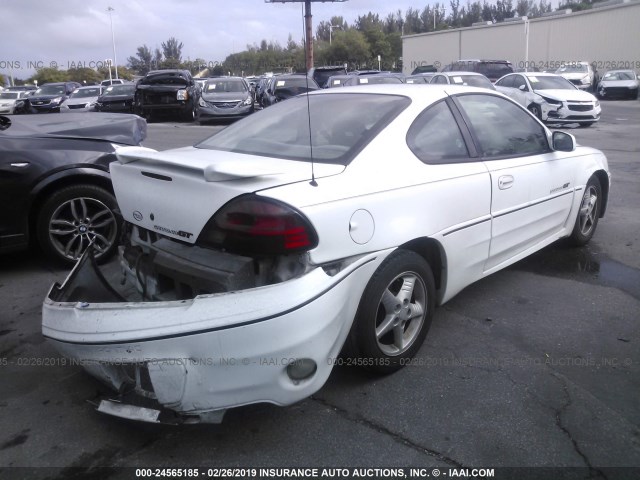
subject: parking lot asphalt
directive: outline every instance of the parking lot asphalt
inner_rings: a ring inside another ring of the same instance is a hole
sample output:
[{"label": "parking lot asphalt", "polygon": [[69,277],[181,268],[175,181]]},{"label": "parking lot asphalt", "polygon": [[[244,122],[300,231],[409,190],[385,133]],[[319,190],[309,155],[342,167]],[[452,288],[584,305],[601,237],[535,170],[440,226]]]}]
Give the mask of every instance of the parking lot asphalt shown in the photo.
[{"label": "parking lot asphalt", "polygon": [[[98,414],[91,402],[109,391],[76,366],[66,366],[41,335],[41,302],[53,281],[62,281],[67,273],[34,251],[0,257],[0,368],[0,478],[67,478],[78,473],[73,468],[109,467],[92,473],[93,478],[132,478],[131,474],[112,467],[195,467],[395,466],[454,467],[554,466],[581,467],[592,478],[637,478],[638,470],[607,471],[609,467],[640,467],[640,138],[640,102],[604,102],[601,122],[589,128],[562,128],[574,134],[579,143],[603,150],[608,158],[613,180],[608,210],[588,247],[572,249],[560,241],[524,260],[469,287],[436,311],[432,328],[414,363],[395,374],[381,377],[345,366],[335,368],[327,384],[312,397],[288,408],[259,404],[229,411],[221,425],[157,426],[124,421]],[[149,125],[148,147],[160,149],[190,145],[224,127],[161,123]]]}]

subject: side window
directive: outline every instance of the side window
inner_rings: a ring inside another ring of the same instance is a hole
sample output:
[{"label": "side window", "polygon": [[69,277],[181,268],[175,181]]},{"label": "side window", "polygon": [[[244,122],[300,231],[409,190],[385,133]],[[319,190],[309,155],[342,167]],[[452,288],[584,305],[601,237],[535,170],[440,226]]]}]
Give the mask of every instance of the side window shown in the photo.
[{"label": "side window", "polygon": [[519,89],[521,86],[525,86],[525,91],[528,91],[528,86],[527,88],[526,82],[523,76],[521,75],[514,75],[515,79],[513,84],[513,88]]},{"label": "side window", "polygon": [[462,135],[453,115],[444,100],[428,108],[419,115],[410,128],[407,135],[407,144],[414,154],[423,162],[429,164],[435,164],[465,162],[469,161],[469,155]]},{"label": "side window", "polygon": [[506,77],[497,82],[496,83],[497,86],[508,87],[514,87],[513,83],[514,81],[515,75],[510,75]]},{"label": "side window", "polygon": [[434,78],[432,82],[432,83],[437,84],[448,84],[447,78],[446,77],[442,75],[439,75],[435,77]]},{"label": "side window", "polygon": [[481,150],[484,157],[509,157],[535,155],[549,152],[550,150],[545,130],[539,123],[526,112],[510,101],[497,96],[482,94],[459,95],[457,99],[468,118],[474,131]]}]

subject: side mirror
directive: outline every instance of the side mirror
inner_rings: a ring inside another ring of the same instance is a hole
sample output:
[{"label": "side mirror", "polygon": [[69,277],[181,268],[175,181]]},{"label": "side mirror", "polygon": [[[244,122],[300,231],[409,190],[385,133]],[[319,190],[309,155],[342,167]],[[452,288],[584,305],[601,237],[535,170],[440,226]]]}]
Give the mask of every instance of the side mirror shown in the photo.
[{"label": "side mirror", "polygon": [[518,87],[519,90],[525,92],[523,91],[528,91],[527,86],[523,84]]},{"label": "side mirror", "polygon": [[576,144],[575,137],[572,135],[564,132],[558,131],[554,131],[552,135],[552,147],[554,151],[572,152],[575,148]]}]

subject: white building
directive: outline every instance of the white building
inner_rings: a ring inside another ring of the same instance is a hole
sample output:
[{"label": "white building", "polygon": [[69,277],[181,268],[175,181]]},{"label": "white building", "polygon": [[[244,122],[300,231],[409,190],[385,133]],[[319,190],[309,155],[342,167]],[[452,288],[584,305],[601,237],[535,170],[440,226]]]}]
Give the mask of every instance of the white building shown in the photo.
[{"label": "white building", "polygon": [[535,66],[543,70],[559,67],[561,62],[588,61],[595,64],[597,70],[603,72],[611,69],[626,68],[640,71],[640,0],[614,0],[601,7],[585,11],[567,13],[528,20],[517,20],[407,36],[403,36],[403,73],[410,74],[418,65],[434,65],[440,68],[454,61],[464,59],[498,59],[511,61],[515,69],[527,66]]}]

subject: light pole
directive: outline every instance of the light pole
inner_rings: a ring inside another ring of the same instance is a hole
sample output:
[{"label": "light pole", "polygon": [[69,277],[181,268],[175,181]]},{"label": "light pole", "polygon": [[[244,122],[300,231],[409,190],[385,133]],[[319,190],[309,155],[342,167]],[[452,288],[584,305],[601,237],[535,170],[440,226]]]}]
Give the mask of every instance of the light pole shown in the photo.
[{"label": "light pole", "polygon": [[524,20],[525,34],[525,69],[528,69],[529,65],[528,66],[529,50],[529,20],[527,16],[522,16],[522,20]]},{"label": "light pole", "polygon": [[114,60],[115,78],[118,79],[117,64],[116,50],[115,43],[114,31],[113,28],[112,13],[114,10],[110,5],[107,9],[108,12],[110,17],[110,21],[112,38],[113,54]]},{"label": "light pole", "polygon": [[111,66],[112,62],[111,59],[106,59],[105,62],[107,65],[109,69],[109,84],[112,85],[113,85],[112,78]]},{"label": "light pole", "polygon": [[306,66],[307,70],[311,69],[314,65],[313,48],[311,3],[316,2],[344,2],[348,0],[263,0],[267,3],[304,3],[305,32],[306,54],[305,53],[306,61]]},{"label": "light pole", "polygon": [[330,33],[330,46],[332,42],[332,30],[335,28],[339,28],[341,29],[343,27],[339,26],[329,25]]}]

